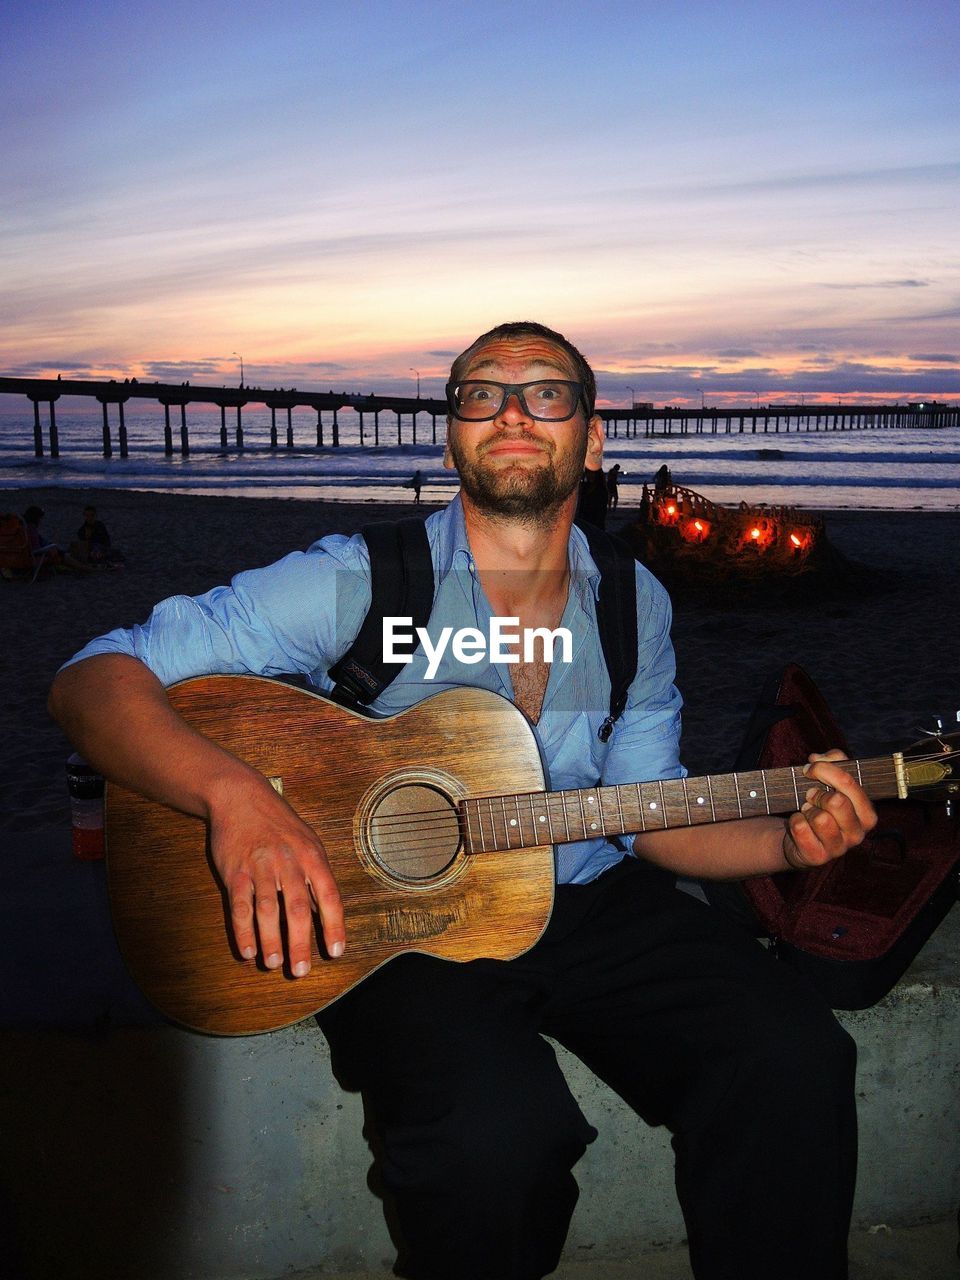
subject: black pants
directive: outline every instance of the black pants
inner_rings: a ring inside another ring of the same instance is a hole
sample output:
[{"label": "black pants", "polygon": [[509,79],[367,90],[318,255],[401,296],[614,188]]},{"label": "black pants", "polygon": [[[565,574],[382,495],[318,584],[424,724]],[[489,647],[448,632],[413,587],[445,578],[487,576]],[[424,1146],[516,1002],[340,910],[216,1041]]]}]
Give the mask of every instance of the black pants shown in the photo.
[{"label": "black pants", "polygon": [[[548,931],[530,952],[512,961],[458,964],[413,954],[393,960],[319,1016],[343,1084],[364,1090],[381,1139],[384,1182],[393,1196],[409,1253],[408,1272],[418,1280],[536,1280],[556,1268],[578,1192],[571,1170],[595,1134],[572,1096],[543,1032],[567,1046],[651,1124],[667,1124],[673,1133],[677,1189],[687,1227],[693,1270],[700,1280],[843,1280],[856,1162],[853,1043],[812,989],[719,913],[675,889],[666,877],[629,859],[592,885],[561,887]],[[643,1169],[635,1171],[638,1201],[643,1196]]]}]

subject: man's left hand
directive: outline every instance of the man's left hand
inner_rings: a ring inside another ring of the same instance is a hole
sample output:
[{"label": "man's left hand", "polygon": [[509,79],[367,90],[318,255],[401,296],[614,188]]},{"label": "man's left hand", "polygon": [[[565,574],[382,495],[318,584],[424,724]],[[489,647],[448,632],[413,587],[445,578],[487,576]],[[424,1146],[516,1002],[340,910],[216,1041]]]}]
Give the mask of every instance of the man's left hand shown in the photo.
[{"label": "man's left hand", "polygon": [[[846,771],[835,766],[832,762],[847,759],[842,751],[832,750],[826,753],[810,755],[806,773],[812,784],[806,792],[803,807],[789,818],[783,842],[783,856],[789,867],[800,870],[820,866],[839,857],[860,843],[877,822],[876,811],[863,789]],[[826,787],[817,786],[818,781]]]}]

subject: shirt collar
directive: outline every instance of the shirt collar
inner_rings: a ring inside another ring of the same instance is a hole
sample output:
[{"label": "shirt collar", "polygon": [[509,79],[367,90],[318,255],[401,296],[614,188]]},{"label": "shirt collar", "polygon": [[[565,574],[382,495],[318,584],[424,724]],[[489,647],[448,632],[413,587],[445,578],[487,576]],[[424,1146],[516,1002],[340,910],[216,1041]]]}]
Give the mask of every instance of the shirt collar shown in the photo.
[{"label": "shirt collar", "polygon": [[[475,566],[466,531],[462,502],[458,493],[444,509],[427,519],[428,534],[434,547],[435,562],[440,580],[453,569],[464,566],[472,572]],[[571,530],[568,545],[568,554],[572,581],[576,584],[587,582],[595,599],[599,596],[600,572],[590,553],[587,537],[575,524]]]}]

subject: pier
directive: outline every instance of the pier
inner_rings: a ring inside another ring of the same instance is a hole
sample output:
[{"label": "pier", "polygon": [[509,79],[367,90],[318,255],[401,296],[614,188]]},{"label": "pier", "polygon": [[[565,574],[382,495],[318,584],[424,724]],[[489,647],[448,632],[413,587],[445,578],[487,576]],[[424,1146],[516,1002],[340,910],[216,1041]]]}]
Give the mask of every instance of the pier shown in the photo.
[{"label": "pier", "polygon": [[[212,387],[131,380],[88,381],[61,379],[29,379],[0,376],[0,394],[23,395],[33,403],[33,455],[43,458],[45,451],[40,405],[47,407],[49,457],[60,457],[55,405],[62,396],[96,399],[102,407],[103,457],[110,458],[115,451],[111,418],[117,422],[117,448],[121,459],[129,456],[124,407],[132,400],[151,400],[164,408],[164,452],[171,457],[175,451],[171,409],[178,419],[180,455],[187,457],[190,451],[187,405],[194,404],[216,405],[220,410],[220,447],[229,448],[232,428],[234,447],[244,449],[243,408],[250,404],[266,406],[271,412],[270,447],[280,447],[277,413],[286,416],[285,447],[294,448],[292,409],[306,407],[316,411],[316,447],[340,446],[339,410],[350,409],[358,415],[361,445],[388,443],[395,425],[395,444],[403,444],[403,419],[410,418],[410,443],[418,443],[418,415],[425,414],[431,419],[430,442],[437,444],[437,418],[446,419],[446,400],[334,392],[313,392],[282,388],[267,390],[257,387]],[[395,416],[388,429],[379,419],[384,412]],[[231,430],[226,422],[229,409]]]},{"label": "pier", "polygon": [[[244,449],[243,409],[249,404],[265,406],[271,413],[270,448],[279,448],[282,428],[285,448],[294,448],[292,410],[305,407],[316,411],[315,442],[317,448],[341,446],[339,412],[348,408],[358,416],[360,446],[394,443],[402,446],[404,420],[409,418],[408,443],[418,444],[418,419],[423,413],[430,418],[430,443],[437,444],[437,418],[446,423],[446,400],[339,392],[314,392],[283,388],[267,390],[257,387],[215,387],[130,380],[95,381],[60,379],[34,379],[0,376],[0,395],[21,395],[32,401],[34,456],[60,457],[55,405],[63,397],[84,397],[98,400],[102,410],[102,452],[107,459],[114,455],[113,421],[117,428],[116,447],[121,459],[129,456],[124,407],[132,400],[150,400],[164,406],[164,452],[171,457],[175,451],[172,409],[177,423],[178,452],[186,458],[191,451],[186,408],[193,403],[220,407],[220,448]],[[899,405],[783,404],[750,407],[655,408],[646,404],[622,408],[598,408],[608,438],[702,435],[762,434],[957,427],[960,423],[960,406],[931,401]],[[47,439],[45,444],[40,405],[46,406]],[[388,424],[380,424],[383,413],[393,416]]]},{"label": "pier", "polygon": [[626,409],[598,409],[608,437],[618,438],[622,428],[625,438],[662,435],[775,434],[892,429],[943,428],[960,425],[960,406],[930,400],[925,402],[889,405],[809,404],[781,404],[751,407],[705,408],[688,409],[668,406],[658,410],[647,404]]}]

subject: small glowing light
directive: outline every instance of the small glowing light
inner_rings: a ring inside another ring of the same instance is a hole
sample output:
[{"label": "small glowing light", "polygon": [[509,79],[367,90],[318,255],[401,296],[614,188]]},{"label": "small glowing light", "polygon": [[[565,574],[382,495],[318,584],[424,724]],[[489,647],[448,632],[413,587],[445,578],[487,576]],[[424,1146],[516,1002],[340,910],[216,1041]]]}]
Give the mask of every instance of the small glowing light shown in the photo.
[{"label": "small glowing light", "polygon": [[790,540],[796,548],[800,548],[802,545],[802,543],[795,533],[790,533]]},{"label": "small glowing light", "polygon": [[700,520],[694,520],[694,528],[699,532],[703,532],[703,526]]},{"label": "small glowing light", "polygon": [[761,531],[756,527],[751,530],[751,538],[755,539],[759,539]]},{"label": "small glowing light", "polygon": [[672,515],[676,513],[676,508],[673,504],[667,505],[667,514]]}]

